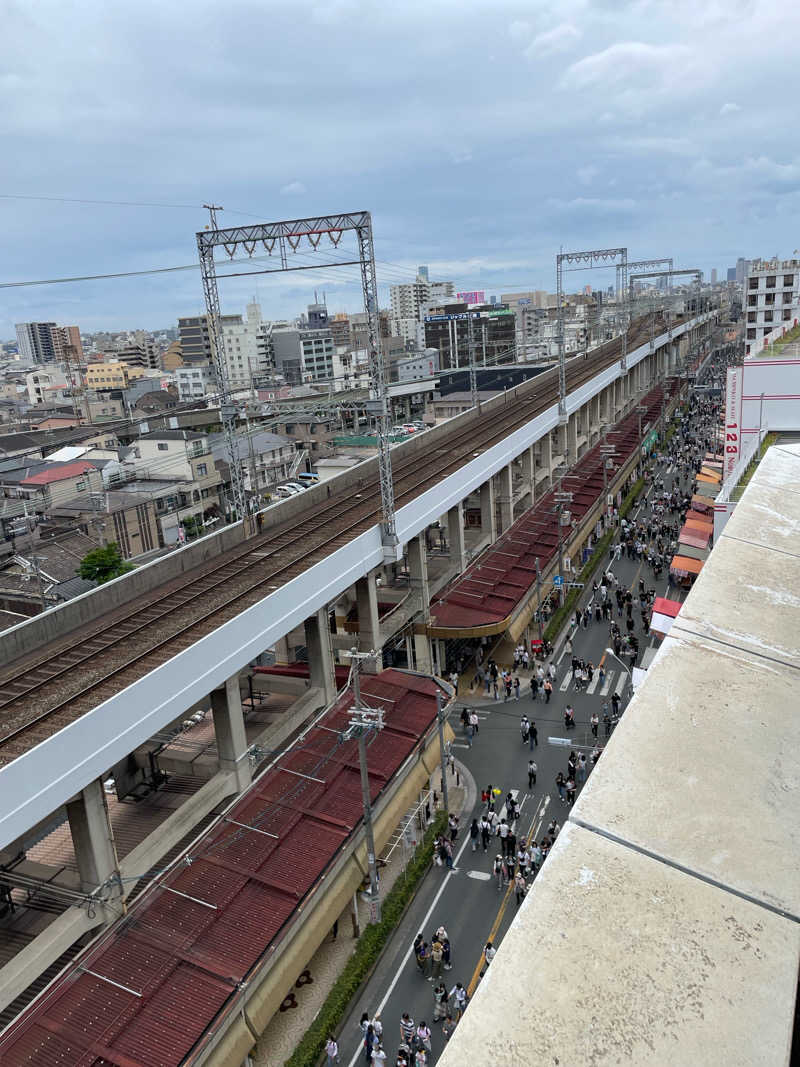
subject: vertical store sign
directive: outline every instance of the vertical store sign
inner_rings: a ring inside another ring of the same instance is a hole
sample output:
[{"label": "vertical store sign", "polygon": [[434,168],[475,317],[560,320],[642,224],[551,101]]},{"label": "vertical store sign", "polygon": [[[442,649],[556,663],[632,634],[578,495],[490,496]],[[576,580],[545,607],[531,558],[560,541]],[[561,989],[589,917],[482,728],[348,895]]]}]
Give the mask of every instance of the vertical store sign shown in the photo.
[{"label": "vertical store sign", "polygon": [[733,472],[738,462],[741,452],[741,422],[742,400],[743,367],[729,367],[727,371],[725,416],[724,435],[724,479],[727,480]]}]

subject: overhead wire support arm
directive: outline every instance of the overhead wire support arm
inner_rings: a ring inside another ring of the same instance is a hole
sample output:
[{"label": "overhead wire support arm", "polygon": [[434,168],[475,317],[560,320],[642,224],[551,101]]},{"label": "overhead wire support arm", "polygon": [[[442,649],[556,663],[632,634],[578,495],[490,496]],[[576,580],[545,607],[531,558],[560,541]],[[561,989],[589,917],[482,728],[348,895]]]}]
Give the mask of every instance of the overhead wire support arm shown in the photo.
[{"label": "overhead wire support arm", "polygon": [[343,264],[334,256],[320,257],[331,261],[323,264],[304,264],[302,268],[290,264],[290,259],[302,242],[316,253],[324,237],[336,249],[345,232],[354,232],[357,241],[359,257],[346,263],[359,263],[368,329],[368,355],[372,398],[371,403],[378,426],[378,454],[382,507],[381,535],[385,558],[396,563],[399,547],[396,526],[393,481],[389,438],[390,420],[389,400],[379,334],[379,309],[371,214],[364,211],[255,224],[221,229],[217,226],[216,212],[221,209],[215,205],[206,205],[211,215],[211,227],[197,234],[197,240],[215,369],[217,373],[223,423],[231,464],[232,485],[236,509],[241,519],[247,512],[244,485],[234,434],[235,414],[227,377],[227,367],[214,253],[221,247],[231,260],[242,247],[251,259],[260,245],[269,256],[275,255],[279,265],[276,269],[252,273],[271,273],[323,266],[335,267]]},{"label": "overhead wire support arm", "polygon": [[[566,372],[563,276],[564,271],[585,270],[612,265],[609,261],[619,260],[616,265],[619,279],[621,273],[624,287],[627,280],[627,247],[575,251],[571,252],[559,252],[556,257],[557,279],[557,316],[559,367],[559,419],[562,423],[567,421],[566,400]],[[623,321],[623,350],[622,365],[625,370],[626,338],[627,324]]]}]

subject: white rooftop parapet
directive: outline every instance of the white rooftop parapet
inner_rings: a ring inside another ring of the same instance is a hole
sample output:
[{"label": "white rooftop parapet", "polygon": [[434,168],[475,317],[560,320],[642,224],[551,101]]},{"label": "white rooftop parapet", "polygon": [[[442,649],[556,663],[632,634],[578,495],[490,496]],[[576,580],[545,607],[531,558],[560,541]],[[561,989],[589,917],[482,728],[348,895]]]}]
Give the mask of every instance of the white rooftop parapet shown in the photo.
[{"label": "white rooftop parapet", "polygon": [[492,1067],[523,1067],[534,1064],[653,1065],[693,1063],[726,1067],[790,1063],[800,943],[800,717],[797,713],[800,676],[800,445],[792,444],[768,450],[623,718],[439,1063],[444,1067],[468,1062],[475,1047]]}]

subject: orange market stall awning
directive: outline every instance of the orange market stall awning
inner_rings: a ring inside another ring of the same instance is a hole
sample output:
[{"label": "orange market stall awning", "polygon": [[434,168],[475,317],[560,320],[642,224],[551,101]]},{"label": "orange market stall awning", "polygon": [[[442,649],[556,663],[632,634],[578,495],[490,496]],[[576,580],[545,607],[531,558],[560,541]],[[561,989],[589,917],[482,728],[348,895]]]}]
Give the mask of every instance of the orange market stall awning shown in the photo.
[{"label": "orange market stall awning", "polygon": [[703,565],[702,561],[683,555],[674,556],[670,565],[670,572],[677,577],[682,578],[698,575],[702,569]]},{"label": "orange market stall awning", "polygon": [[713,532],[713,519],[710,515],[706,515],[698,511],[689,509],[686,514],[685,522],[698,525],[707,528],[709,534]]},{"label": "orange market stall awning", "polygon": [[696,494],[692,496],[691,503],[693,509],[710,512],[712,509],[713,501],[704,496]]},{"label": "orange market stall awning", "polygon": [[709,479],[713,481],[717,484],[721,484],[722,478],[721,473],[706,465],[701,468],[700,477]]},{"label": "orange market stall awning", "polygon": [[712,462],[717,463],[721,466],[724,458],[722,454],[718,453],[706,452],[704,459],[707,462]]}]

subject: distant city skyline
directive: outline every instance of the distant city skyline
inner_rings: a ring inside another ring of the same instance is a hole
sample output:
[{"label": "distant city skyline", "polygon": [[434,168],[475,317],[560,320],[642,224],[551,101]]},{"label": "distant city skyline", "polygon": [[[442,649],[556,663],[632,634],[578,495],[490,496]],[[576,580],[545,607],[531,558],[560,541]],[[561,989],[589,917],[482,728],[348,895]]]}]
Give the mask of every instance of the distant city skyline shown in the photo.
[{"label": "distant city skyline", "polygon": [[[791,255],[800,181],[791,92],[770,95],[770,122],[764,122],[763,70],[774,84],[792,86],[800,9],[769,2],[662,0],[542,0],[534,6],[521,0],[463,1],[456,20],[449,1],[374,6],[357,0],[274,0],[261,8],[235,0],[224,9],[202,2],[156,9],[124,0],[114,8],[114,33],[103,30],[91,5],[70,8],[44,0],[34,8],[13,4],[4,13],[4,157],[13,163],[0,190],[0,210],[6,254],[0,283],[181,266],[196,262],[195,232],[206,225],[209,198],[225,206],[219,221],[227,226],[360,208],[373,212],[381,301],[388,307],[388,285],[412,278],[419,262],[463,291],[552,290],[557,250],[627,246],[633,258],[670,255],[678,265],[725,271],[741,256]],[[4,289],[0,295],[0,337],[12,339],[17,321],[79,322],[85,330],[113,329],[123,322],[168,324],[204,310],[198,271],[65,285]],[[256,289],[267,318],[289,317],[323,287],[333,310],[360,311],[360,292],[354,267],[303,274],[225,280],[222,307],[243,307]],[[275,45],[265,66],[261,43],[267,37]]]}]

